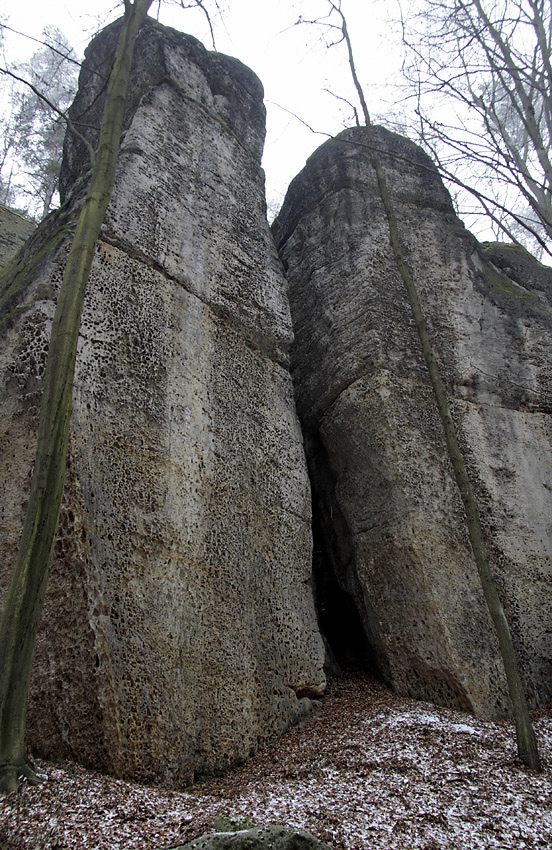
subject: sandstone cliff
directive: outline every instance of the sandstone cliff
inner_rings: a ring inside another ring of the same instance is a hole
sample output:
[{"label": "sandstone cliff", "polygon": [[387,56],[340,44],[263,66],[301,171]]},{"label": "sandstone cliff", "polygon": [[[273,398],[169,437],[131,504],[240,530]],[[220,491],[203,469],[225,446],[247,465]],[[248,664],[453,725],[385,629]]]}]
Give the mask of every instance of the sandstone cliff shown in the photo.
[{"label": "sandstone cliff", "polygon": [[[29,741],[36,754],[71,758],[119,775],[175,785],[240,761],[303,715],[324,689],[324,650],[318,619],[338,660],[372,668],[398,692],[496,717],[509,712],[509,703],[496,641],[481,593],[440,424],[405,294],[389,249],[387,227],[361,128],[345,132],[316,151],[292,185],[274,228],[288,283],[266,222],[261,155],[264,137],[263,89],[254,74],[234,59],[206,51],[196,40],[148,21],[139,36],[115,188],[96,253],[81,327],[66,489],[51,579],[40,633],[29,710]],[[552,273],[520,250],[493,244],[480,246],[462,226],[430,161],[413,143],[380,129],[377,133],[409,262],[413,269],[487,531],[497,581],[504,598],[532,705],[552,697],[552,638],[550,634],[552,473]],[[61,179],[63,206],[37,229],[0,279],[0,592],[5,591],[22,526],[51,321],[64,262],[88,173],[86,145],[68,136]],[[101,91],[116,39],[117,24],[106,29],[89,47],[72,119],[94,144],[103,103]],[[297,418],[289,367],[289,351],[303,435]],[[314,514],[303,446],[304,437],[310,469]],[[315,613],[311,575],[313,560],[318,608]]]},{"label": "sandstone cliff", "polygon": [[[403,285],[391,255],[386,221],[367,154],[365,130],[348,130],[316,151],[292,184],[273,231],[287,272],[295,336],[292,364],[298,410],[304,428],[314,494],[318,587],[323,623],[337,651],[373,667],[399,692],[488,715],[502,715],[509,707],[497,644],[481,593],[441,427]],[[490,246],[483,252],[455,216],[450,199],[428,158],[409,141],[379,128],[376,141],[382,155],[407,256],[415,276],[488,534],[496,578],[506,604],[531,704],[547,701],[552,693],[552,638],[549,627],[552,592],[551,554],[552,478],[551,415],[552,345],[552,273],[521,251]]]},{"label": "sandstone cliff", "polygon": [[[288,351],[292,336],[285,282],[266,221],[261,157],[265,120],[260,81],[237,60],[207,52],[196,40],[148,21],[139,36],[116,184],[96,254],[83,317],[76,370],[68,474],[59,535],[38,644],[29,714],[29,741],[36,754],[71,757],[116,774],[173,785],[225,767],[245,757],[301,716],[324,690],[323,651],[312,598],[310,489],[288,367]],[[2,291],[4,322],[0,345],[1,583],[4,591],[22,523],[50,325],[65,256],[88,167],[82,145],[68,139],[62,178],[65,205],[38,230]],[[117,24],[98,36],[89,47],[72,118],[93,139],[101,110],[103,75],[91,73],[109,66]]]},{"label": "sandstone cliff", "polygon": [[18,251],[34,231],[36,226],[34,222],[0,204],[0,268],[8,262]]}]

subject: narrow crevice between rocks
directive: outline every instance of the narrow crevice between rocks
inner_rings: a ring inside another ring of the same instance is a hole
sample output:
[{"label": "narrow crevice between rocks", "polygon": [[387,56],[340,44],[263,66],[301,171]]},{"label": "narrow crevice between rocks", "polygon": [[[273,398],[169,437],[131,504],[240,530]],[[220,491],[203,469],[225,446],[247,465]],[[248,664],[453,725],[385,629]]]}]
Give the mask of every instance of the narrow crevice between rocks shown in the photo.
[{"label": "narrow crevice between rocks", "polygon": [[313,569],[315,585],[315,601],[317,609],[319,625],[326,647],[326,673],[331,679],[345,670],[363,670],[376,674],[376,663],[372,653],[354,597],[340,586],[330,561],[325,555],[320,534],[313,531],[314,541]]},{"label": "narrow crevice between rocks", "polygon": [[347,670],[360,670],[369,672],[378,678],[382,678],[376,658],[361,611],[360,593],[352,565],[352,545],[349,528],[335,497],[335,479],[324,450],[320,445],[309,463],[313,496],[313,585],[319,625],[326,647],[326,674],[332,678]]}]

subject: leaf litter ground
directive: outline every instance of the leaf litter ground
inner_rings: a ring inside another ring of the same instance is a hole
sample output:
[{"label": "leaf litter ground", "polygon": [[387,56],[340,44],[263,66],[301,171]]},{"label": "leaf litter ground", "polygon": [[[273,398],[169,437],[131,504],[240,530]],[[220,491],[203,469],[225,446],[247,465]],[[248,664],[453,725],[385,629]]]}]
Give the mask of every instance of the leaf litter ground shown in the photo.
[{"label": "leaf litter ground", "polygon": [[533,714],[544,768],[542,775],[533,773],[517,761],[513,725],[509,722],[490,722],[393,694],[366,674],[350,673],[332,682],[320,708],[276,743],[224,777],[176,792],[129,783],[95,773],[68,762],[61,764],[36,762],[50,779],[37,789],[27,785],[0,801],[0,848],[7,850],[139,850],[167,850],[213,829],[215,817],[225,817],[238,824],[281,824],[307,830],[339,850],[469,850],[552,848],[552,704]]}]

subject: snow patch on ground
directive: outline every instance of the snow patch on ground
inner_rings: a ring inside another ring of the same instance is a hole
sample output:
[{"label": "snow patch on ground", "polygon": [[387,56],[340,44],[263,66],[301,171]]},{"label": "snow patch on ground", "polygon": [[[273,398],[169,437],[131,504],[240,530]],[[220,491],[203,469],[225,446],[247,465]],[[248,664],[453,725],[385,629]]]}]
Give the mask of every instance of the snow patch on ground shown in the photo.
[{"label": "snow patch on ground", "polygon": [[383,685],[362,674],[349,674],[332,683],[321,707],[307,721],[292,729],[277,743],[225,777],[177,793],[136,785],[93,773],[71,763],[56,765],[38,762],[50,779],[40,788],[25,787],[0,801],[0,845],[7,850],[112,850],[166,850],[213,829],[216,816],[230,817],[238,829],[249,825],[275,823],[307,830],[339,850],[458,850],[524,850],[528,848],[552,848],[552,711],[544,709],[535,713],[535,726],[545,770],[537,776],[518,762],[512,723],[493,723],[391,694]]}]

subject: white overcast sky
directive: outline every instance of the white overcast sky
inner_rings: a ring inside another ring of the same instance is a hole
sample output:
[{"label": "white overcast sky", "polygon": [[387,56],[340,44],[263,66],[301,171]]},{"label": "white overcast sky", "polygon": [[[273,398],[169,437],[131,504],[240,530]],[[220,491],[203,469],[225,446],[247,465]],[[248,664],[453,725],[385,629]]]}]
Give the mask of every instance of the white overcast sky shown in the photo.
[{"label": "white overcast sky", "polygon": [[[324,141],[324,136],[315,134],[289,113],[295,113],[320,133],[335,134],[350,122],[351,109],[324,90],[329,87],[337,96],[353,100],[354,96],[343,46],[327,49],[319,31],[307,26],[293,27],[300,15],[306,20],[327,12],[327,0],[218,0],[224,16],[213,20],[217,50],[235,56],[256,72],[264,85],[267,110],[267,136],[263,163],[267,176],[267,194],[269,202],[279,200],[312,151]],[[398,11],[396,4],[377,0],[343,0],[342,6],[347,16],[361,81],[367,94],[373,116],[384,113],[394,96],[386,83],[400,66],[401,55],[387,18]],[[28,35],[40,38],[43,27],[50,24],[58,27],[73,45],[80,57],[93,32],[120,14],[115,8],[115,0],[71,0],[0,0],[0,15],[8,25]],[[149,15],[158,16],[162,22],[198,37],[208,48],[212,47],[204,16],[199,12],[181,9],[175,3],[152,4]],[[12,60],[28,58],[39,45],[7,32],[7,49]]]}]

